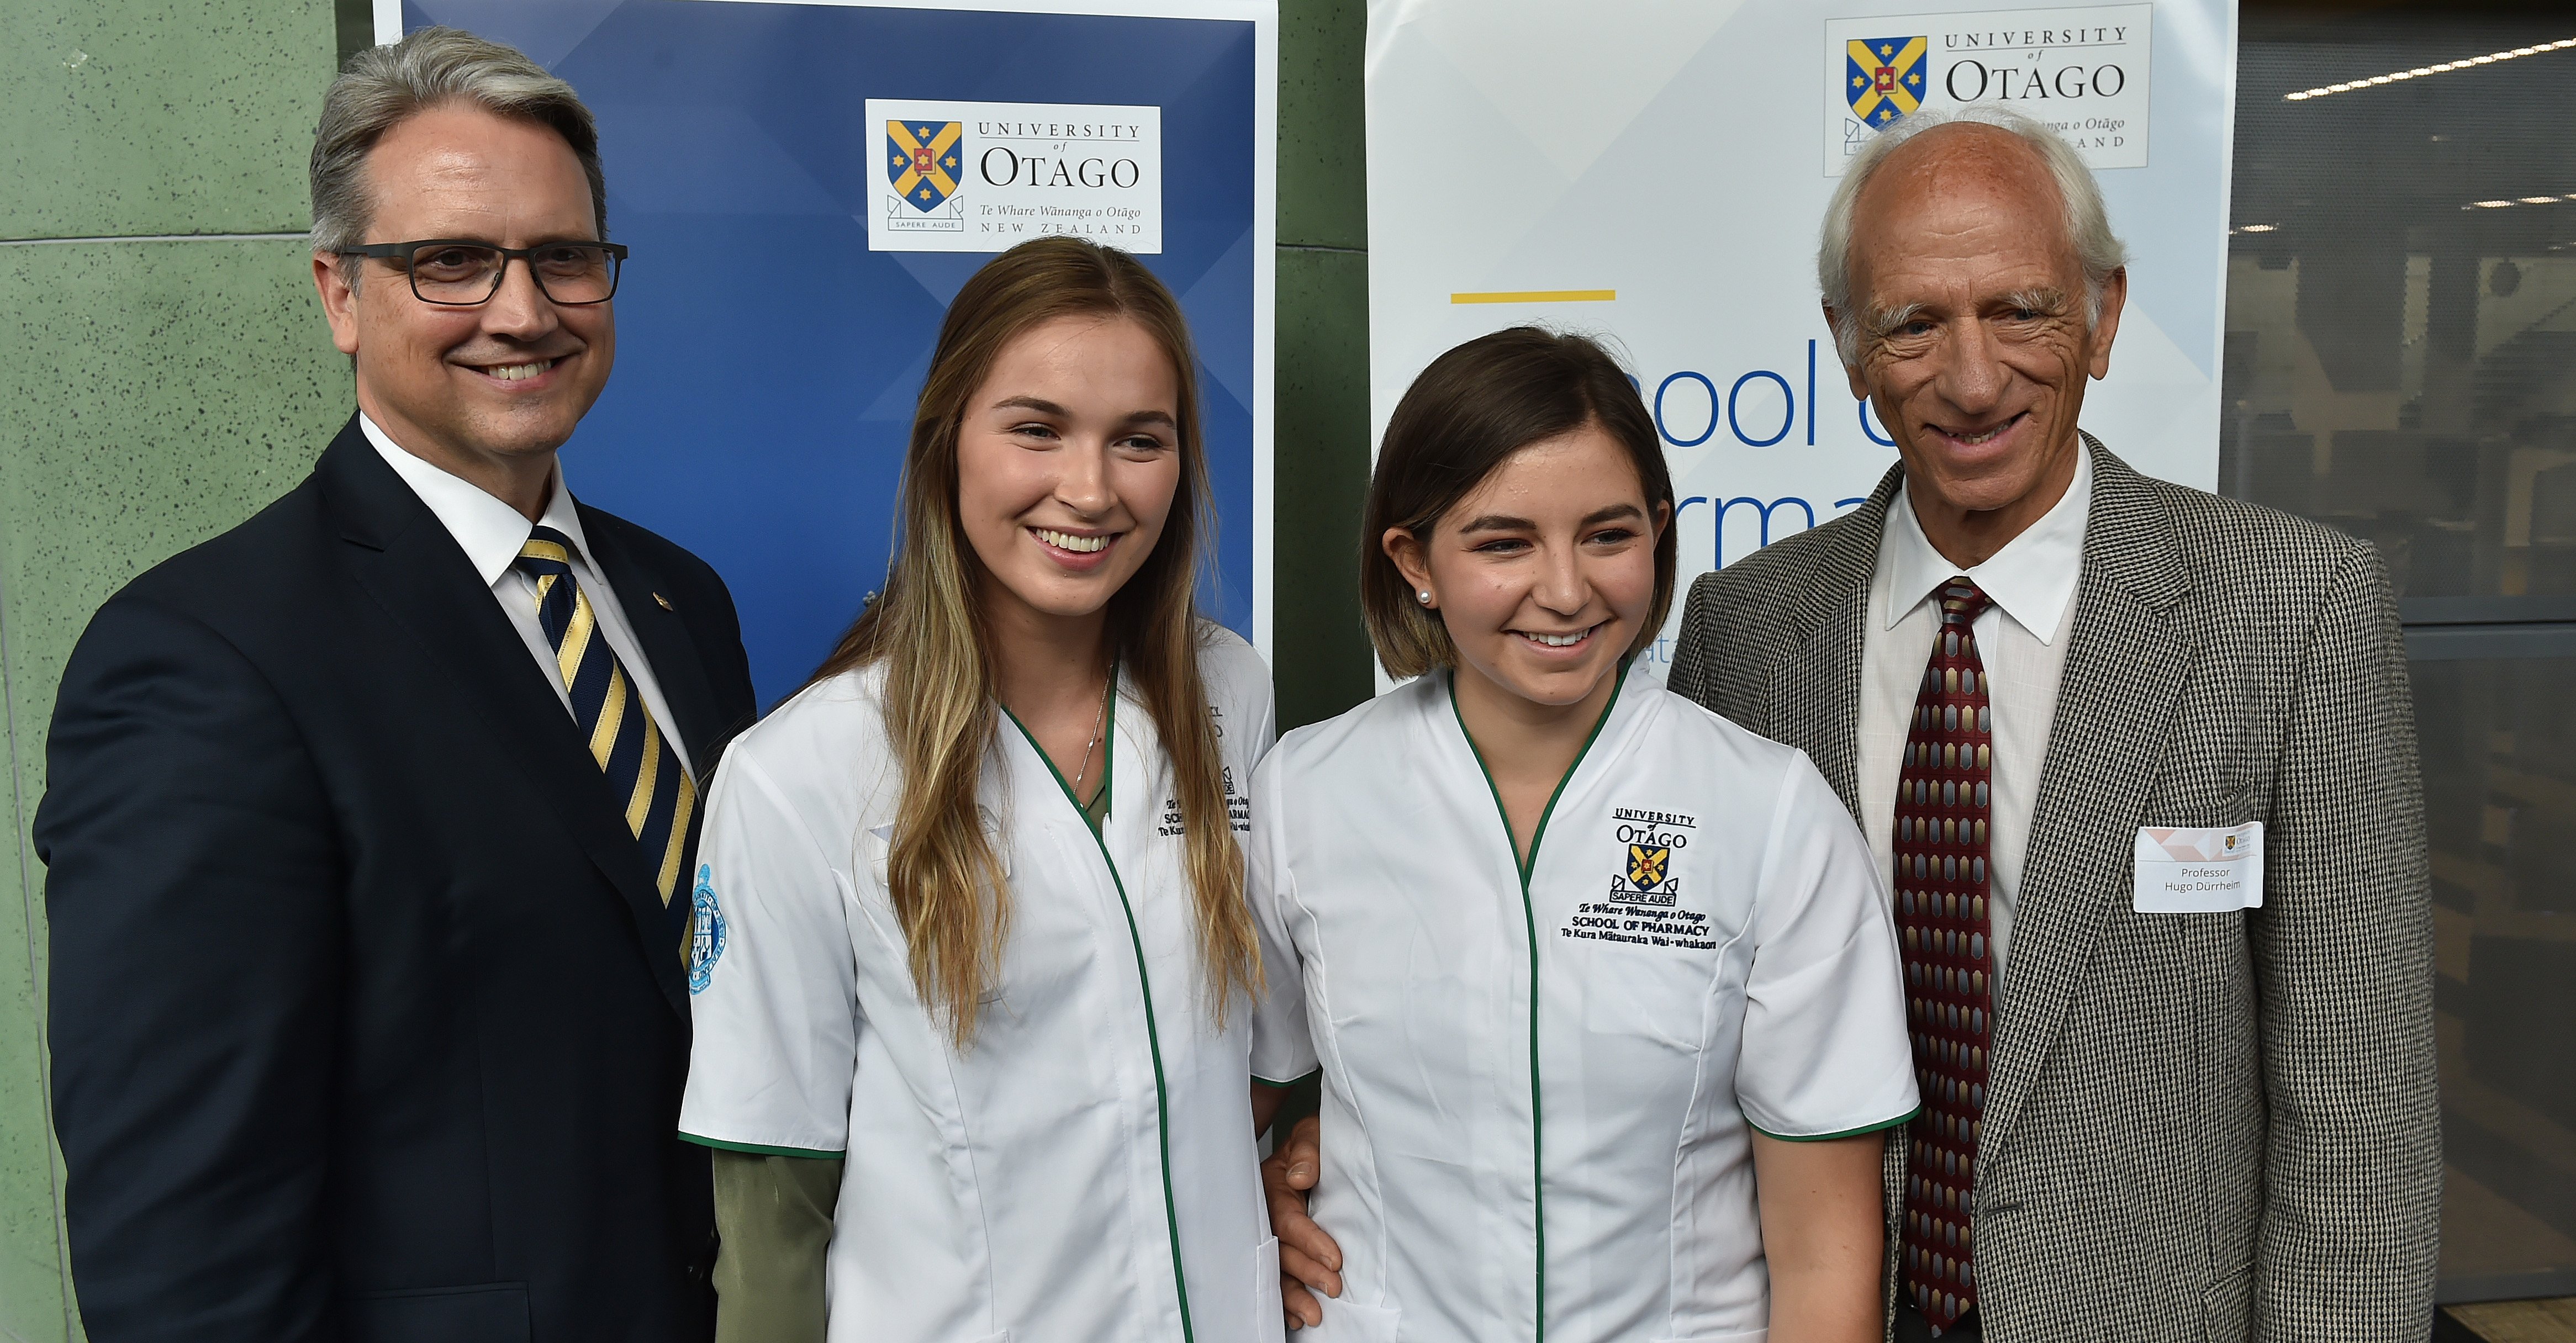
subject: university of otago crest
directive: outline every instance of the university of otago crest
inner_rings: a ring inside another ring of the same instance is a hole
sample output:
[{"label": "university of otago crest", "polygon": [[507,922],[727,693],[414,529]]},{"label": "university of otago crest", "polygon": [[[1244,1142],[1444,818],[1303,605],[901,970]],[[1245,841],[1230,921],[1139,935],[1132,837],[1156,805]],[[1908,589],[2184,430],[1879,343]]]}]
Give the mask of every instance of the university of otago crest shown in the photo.
[{"label": "university of otago crest", "polygon": [[1162,252],[1164,181],[1160,106],[867,98],[854,143],[863,151],[873,140],[879,156],[879,172],[866,179],[872,199],[865,213],[869,251],[996,253],[1041,236],[1077,236],[1144,256]]},{"label": "university of otago crest", "polygon": [[1846,44],[1847,66],[1845,96],[1854,117],[1874,129],[1881,129],[1920,109],[1926,92],[1929,42],[1925,36],[1850,39]]},{"label": "university of otago crest", "polygon": [[891,121],[887,122],[887,171],[895,195],[919,212],[927,215],[946,203],[958,190],[965,153],[962,121]]}]

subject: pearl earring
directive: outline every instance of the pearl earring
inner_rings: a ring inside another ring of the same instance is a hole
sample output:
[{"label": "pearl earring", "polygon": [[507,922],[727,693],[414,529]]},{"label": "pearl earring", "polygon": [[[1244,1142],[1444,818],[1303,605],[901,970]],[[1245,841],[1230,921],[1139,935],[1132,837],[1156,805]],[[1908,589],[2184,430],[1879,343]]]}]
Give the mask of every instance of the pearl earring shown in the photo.
[{"label": "pearl earring", "polygon": [[1420,603],[1426,607],[1430,605],[1433,599],[1433,594],[1429,589],[1419,590],[1417,595]]}]

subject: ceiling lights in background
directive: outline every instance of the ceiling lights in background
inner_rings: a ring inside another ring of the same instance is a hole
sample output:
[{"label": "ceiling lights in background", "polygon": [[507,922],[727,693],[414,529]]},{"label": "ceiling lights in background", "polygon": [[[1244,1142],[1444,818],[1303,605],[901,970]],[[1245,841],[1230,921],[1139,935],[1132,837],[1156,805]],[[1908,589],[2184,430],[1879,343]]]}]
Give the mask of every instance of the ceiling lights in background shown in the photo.
[{"label": "ceiling lights in background", "polygon": [[2500,62],[2553,51],[2576,48],[2576,36],[2549,43],[2523,47],[2447,62],[2284,94],[2286,101],[2300,101],[2381,86],[2436,74],[2490,65]]},{"label": "ceiling lights in background", "polygon": [[2502,198],[2477,201],[2458,207],[2462,210],[2486,210],[2511,208],[2528,205],[2549,205],[2576,202],[2576,192],[2563,195],[2539,195],[2508,199]]},{"label": "ceiling lights in background", "polygon": [[[2511,209],[2522,206],[2542,206],[2562,204],[2576,204],[2576,191],[2561,195],[2534,195],[2515,198],[2500,198],[2475,201],[2457,207],[2463,211]],[[2282,231],[2283,225],[2276,223],[2258,222],[2232,226],[2227,231],[2229,236],[2266,234]]]}]

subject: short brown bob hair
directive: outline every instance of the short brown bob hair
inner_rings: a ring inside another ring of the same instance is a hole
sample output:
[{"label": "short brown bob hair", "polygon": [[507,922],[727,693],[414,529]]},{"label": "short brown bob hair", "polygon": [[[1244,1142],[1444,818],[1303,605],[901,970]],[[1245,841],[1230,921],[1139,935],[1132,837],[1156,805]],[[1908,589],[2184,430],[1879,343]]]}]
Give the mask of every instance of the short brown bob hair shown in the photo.
[{"label": "short brown bob hair", "polygon": [[[1364,508],[1360,584],[1363,616],[1380,661],[1395,678],[1412,677],[1455,664],[1456,650],[1438,613],[1424,609],[1381,543],[1389,528],[1405,528],[1426,542],[1442,516],[1521,449],[1596,424],[1628,452],[1650,510],[1673,502],[1673,490],[1658,434],[1634,384],[1614,357],[1592,338],[1522,326],[1475,338],[1440,355],[1414,380],[1389,420]],[[1677,582],[1677,531],[1669,514],[1655,545],[1656,581],[1651,609],[1629,652],[1651,645],[1661,631]]]}]

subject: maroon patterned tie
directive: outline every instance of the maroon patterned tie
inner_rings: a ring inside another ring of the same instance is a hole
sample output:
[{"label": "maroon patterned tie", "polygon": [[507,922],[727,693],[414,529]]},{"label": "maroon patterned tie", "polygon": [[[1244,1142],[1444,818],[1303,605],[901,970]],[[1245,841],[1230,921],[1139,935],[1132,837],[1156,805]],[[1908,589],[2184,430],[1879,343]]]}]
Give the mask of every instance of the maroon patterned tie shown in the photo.
[{"label": "maroon patterned tie", "polygon": [[1903,1235],[1904,1281],[1936,1334],[1956,1324],[1977,1302],[1971,1234],[1975,1161],[1985,1099],[1992,1016],[1990,926],[1987,907],[1992,726],[1988,686],[1971,627],[1990,599],[1962,575],[1947,581],[1939,591],[1940,625],[1917,700],[1899,780],[1892,842],[1896,907],[1907,985],[1910,1029],[1924,1108],[1913,1124]]}]

